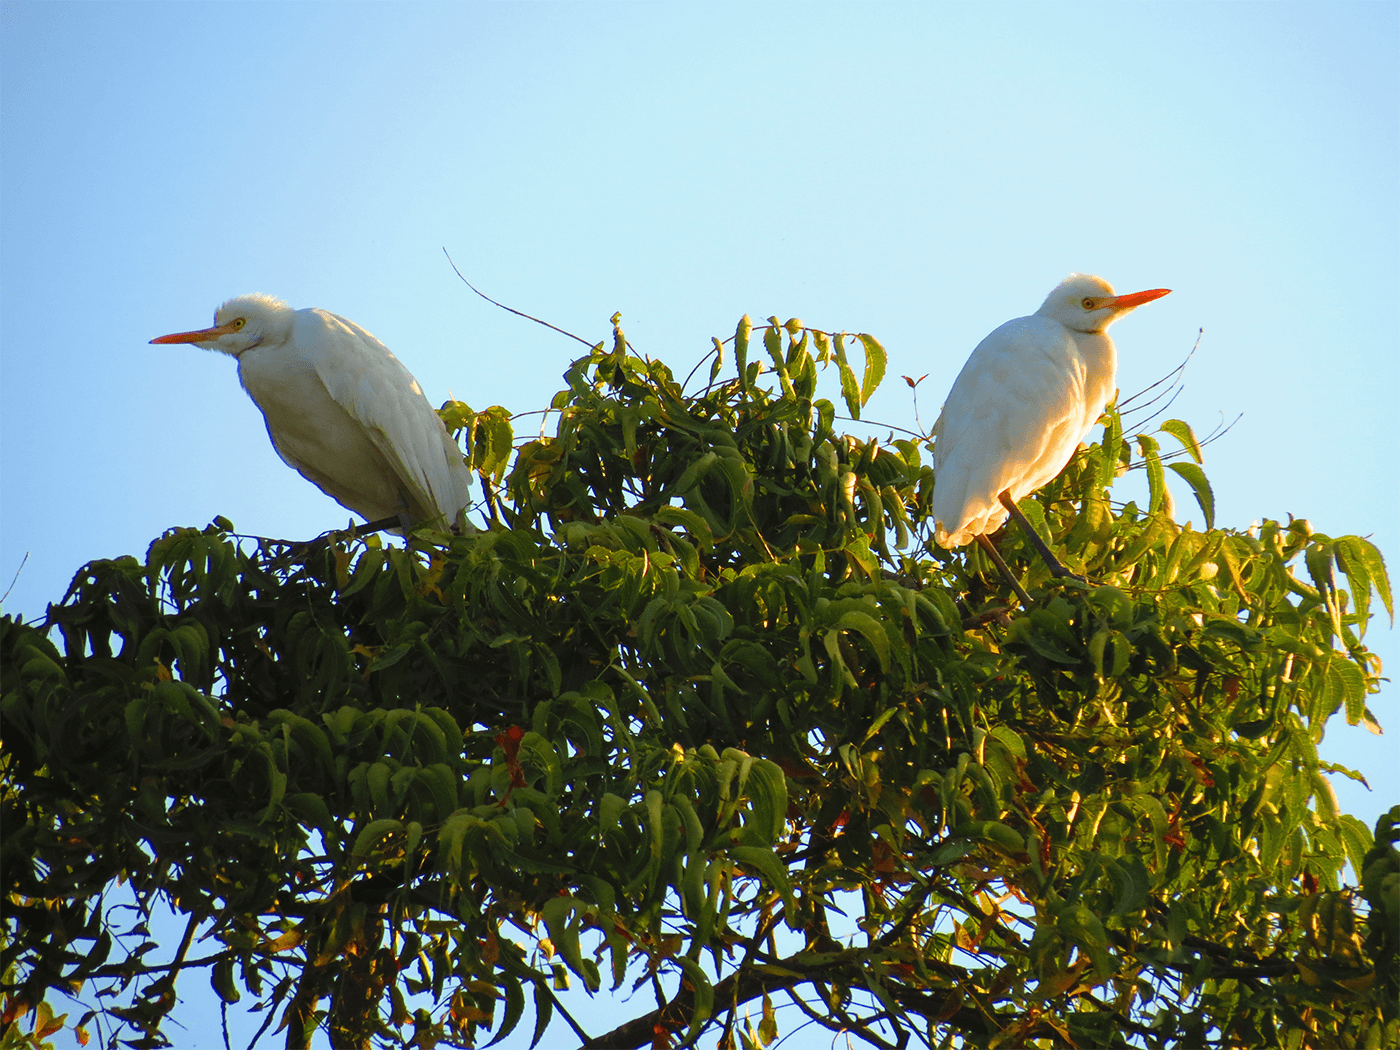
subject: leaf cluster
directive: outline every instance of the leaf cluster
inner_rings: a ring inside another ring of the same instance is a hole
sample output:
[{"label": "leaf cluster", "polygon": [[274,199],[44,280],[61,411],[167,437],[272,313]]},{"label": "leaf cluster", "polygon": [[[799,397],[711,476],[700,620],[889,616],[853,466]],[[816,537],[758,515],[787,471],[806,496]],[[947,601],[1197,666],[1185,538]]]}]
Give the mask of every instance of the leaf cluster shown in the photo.
[{"label": "leaf cluster", "polygon": [[[885,373],[885,351],[875,339],[742,319],[731,343],[717,340],[707,387],[688,394],[663,362],[634,354],[614,317],[614,338],[572,364],[551,407],[556,431],[519,444],[505,410],[443,406],[481,480],[488,529],[468,536],[416,532],[402,549],[345,537],[298,547],[238,538],[228,522],[165,533],[144,557],[90,562],[41,624],[1,620],[5,1046],[43,1041],[58,994],[96,998],[83,1020],[134,1046],[162,1046],[178,977],[203,971],[225,1005],[248,997],[293,1047],[324,1027],[335,1046],[481,1046],[533,1016],[536,1041],[562,1024],[587,1046],[684,1045],[715,1029],[722,1047],[770,1045],[783,996],[810,1022],[876,1046],[1378,1046],[1396,1041],[1398,807],[1375,833],[1339,809],[1327,777],[1356,774],[1320,761],[1316,748],[1332,716],[1379,729],[1368,703],[1382,670],[1363,642],[1373,596],[1394,614],[1384,561],[1367,539],[1318,535],[1304,519],[1217,530],[1198,442],[1185,422],[1162,424],[1190,461],[1170,464],[1201,503],[1206,530],[1176,523],[1157,436],[1127,436],[1111,410],[1102,438],[1021,508],[1086,582],[1053,579],[1014,528],[996,538],[1035,606],[1012,611],[981,553],[934,547],[927,512],[934,481],[922,439],[843,434],[817,379],[829,365],[855,418]],[[554,994],[575,979],[589,989],[648,989],[655,1002],[608,1033],[585,1033]],[[186,917],[184,941],[162,962],[146,923],[158,902]],[[1148,506],[1112,504],[1113,481],[1138,464],[1148,471]]]}]

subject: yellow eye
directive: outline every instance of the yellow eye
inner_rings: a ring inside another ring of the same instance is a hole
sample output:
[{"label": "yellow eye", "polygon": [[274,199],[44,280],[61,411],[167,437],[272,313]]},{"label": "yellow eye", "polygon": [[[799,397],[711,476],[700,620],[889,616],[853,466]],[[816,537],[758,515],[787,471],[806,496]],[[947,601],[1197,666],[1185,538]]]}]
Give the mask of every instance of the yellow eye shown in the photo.
[{"label": "yellow eye", "polygon": [[1095,307],[1095,300],[1091,298],[1084,298],[1081,303],[1082,307],[1086,310],[1093,310]]},{"label": "yellow eye", "polygon": [[233,327],[236,329],[240,329],[246,324],[246,320],[242,318],[238,318],[233,322]]}]

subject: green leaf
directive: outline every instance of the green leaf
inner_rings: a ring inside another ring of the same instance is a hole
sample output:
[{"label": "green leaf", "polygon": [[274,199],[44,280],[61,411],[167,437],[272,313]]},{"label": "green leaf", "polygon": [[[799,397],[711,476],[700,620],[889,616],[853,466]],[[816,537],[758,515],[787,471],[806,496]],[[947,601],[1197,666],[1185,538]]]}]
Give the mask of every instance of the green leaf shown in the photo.
[{"label": "green leaf", "polygon": [[770,887],[782,897],[788,916],[788,925],[793,928],[796,920],[792,913],[792,889],[786,870],[777,855],[769,848],[749,846],[733,846],[728,851],[728,855],[736,862],[757,870],[767,882]]},{"label": "green leaf", "polygon": [[1130,854],[1119,859],[1103,858],[1103,864],[1114,885],[1114,901],[1111,916],[1117,918],[1143,911],[1147,907],[1151,881],[1141,858]]},{"label": "green leaf", "polygon": [[861,406],[865,405],[881,382],[886,371],[888,356],[884,346],[873,336],[862,333],[856,337],[862,342],[865,353],[865,369],[861,384],[860,397]]},{"label": "green leaf", "polygon": [[707,553],[713,549],[714,543],[713,533],[703,517],[685,508],[667,505],[658,509],[654,516],[659,523],[679,525],[686,529],[703,551]]},{"label": "green leaf", "polygon": [[389,836],[403,829],[403,823],[397,819],[382,818],[373,821],[361,830],[356,837],[351,853],[356,860],[365,860]]},{"label": "green leaf", "polygon": [[1144,460],[1148,476],[1149,490],[1149,511],[1155,514],[1160,512],[1165,508],[1166,488],[1163,468],[1158,451],[1158,443],[1147,435],[1138,434],[1136,438],[1139,450]]},{"label": "green leaf", "polygon": [[766,759],[755,759],[749,766],[744,788],[750,800],[751,817],[745,824],[744,844],[754,846],[770,846],[776,842],[785,828],[788,808],[787,780],[780,767]]},{"label": "green leaf", "polygon": [[1200,464],[1204,461],[1200,445],[1197,440],[1191,427],[1186,422],[1176,419],[1169,419],[1162,423],[1159,429],[1174,436],[1191,457],[1195,464]]},{"label": "green leaf", "polygon": [[1067,940],[1075,944],[1088,953],[1093,962],[1094,970],[1100,979],[1108,979],[1116,969],[1109,951],[1107,934],[1099,918],[1082,903],[1076,902],[1065,907],[1057,917],[1057,927]]},{"label": "green leaf", "polygon": [[1215,525],[1215,503],[1213,489],[1203,470],[1195,464],[1175,462],[1168,464],[1169,468],[1185,480],[1191,487],[1194,496],[1203,513],[1206,529],[1213,529]]},{"label": "green leaf", "polygon": [[853,419],[859,420],[862,403],[860,388],[853,369],[849,363],[845,346],[845,333],[837,333],[835,337],[835,352],[843,398]]},{"label": "green leaf", "polygon": [[1106,411],[1107,421],[1098,454],[1096,488],[1101,490],[1109,488],[1117,475],[1120,459],[1124,446],[1121,417],[1116,405]]},{"label": "green leaf", "polygon": [[554,998],[548,987],[547,983],[542,978],[538,978],[533,981],[536,1021],[533,1035],[530,1045],[531,1050],[539,1044],[552,1018]]},{"label": "green leaf", "polygon": [[541,915],[545,923],[551,941],[570,969],[584,981],[590,993],[599,991],[600,983],[596,967],[587,967],[581,953],[578,916],[579,906],[572,896],[556,896],[548,899],[541,908]]},{"label": "green leaf", "polygon": [[215,962],[211,971],[211,986],[223,1003],[230,1004],[238,1002],[242,997],[234,982],[233,973],[234,957],[230,954],[222,957]]},{"label": "green leaf", "polygon": [[1338,823],[1338,832],[1343,844],[1355,878],[1359,880],[1364,869],[1367,854],[1374,848],[1375,844],[1371,830],[1366,824],[1350,814],[1341,814]]},{"label": "green leaf", "polygon": [[875,652],[882,672],[888,672],[890,659],[890,644],[888,636],[880,623],[867,613],[852,611],[843,614],[835,623],[836,628],[856,631],[868,641]]},{"label": "green leaf", "polygon": [[1372,586],[1381,599],[1389,617],[1391,626],[1394,627],[1395,617],[1390,582],[1383,558],[1379,550],[1368,540],[1357,537],[1361,558]]},{"label": "green leaf", "polygon": [[739,385],[742,390],[747,390],[749,383],[747,363],[748,346],[752,328],[752,321],[746,313],[737,324],[734,340],[734,351],[737,374],[739,378]]},{"label": "green leaf", "polygon": [[698,963],[685,956],[677,956],[676,960],[684,971],[685,979],[693,989],[692,1015],[682,1045],[690,1045],[700,1033],[713,1014],[714,998],[714,989],[708,977]]},{"label": "green leaf", "polygon": [[1319,669],[1323,682],[1324,714],[1329,715],[1340,706],[1345,705],[1345,717],[1349,725],[1357,725],[1362,723],[1365,709],[1366,685],[1364,676],[1358,667],[1342,654],[1330,654]]},{"label": "green leaf", "polygon": [[[1015,858],[1023,856],[1027,850],[1024,838],[1012,828],[1005,824],[995,821],[974,822],[977,829],[971,836],[985,841],[1009,857]],[[980,767],[970,764],[970,772]]]}]

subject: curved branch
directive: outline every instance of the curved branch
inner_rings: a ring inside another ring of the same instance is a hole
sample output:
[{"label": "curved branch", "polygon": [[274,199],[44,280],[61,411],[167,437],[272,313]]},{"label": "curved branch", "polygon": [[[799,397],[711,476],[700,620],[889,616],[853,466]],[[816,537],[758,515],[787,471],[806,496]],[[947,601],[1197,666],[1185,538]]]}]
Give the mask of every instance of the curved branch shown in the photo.
[{"label": "curved branch", "polygon": [[[714,986],[714,1002],[746,1003],[776,991],[788,991],[816,981],[863,987],[869,953],[859,949],[841,953],[843,958],[834,962],[828,952],[813,961],[801,959],[802,952],[757,969],[736,972]],[[1001,1030],[1001,1021],[1012,1022],[981,1004],[979,997],[955,976],[960,986],[943,997],[898,984],[885,984],[886,991],[896,1002],[914,1007],[920,1014],[974,1030]],[[694,1006],[694,991],[683,985],[669,1003],[581,1044],[579,1050],[621,1050],[653,1046],[658,1029],[674,1031],[688,1027]],[[959,1005],[949,1011],[950,995],[959,1003],[974,1002],[977,1006]],[[899,1028],[896,1018],[886,1018],[892,1024]],[[945,966],[947,970],[956,973],[957,967]]]}]

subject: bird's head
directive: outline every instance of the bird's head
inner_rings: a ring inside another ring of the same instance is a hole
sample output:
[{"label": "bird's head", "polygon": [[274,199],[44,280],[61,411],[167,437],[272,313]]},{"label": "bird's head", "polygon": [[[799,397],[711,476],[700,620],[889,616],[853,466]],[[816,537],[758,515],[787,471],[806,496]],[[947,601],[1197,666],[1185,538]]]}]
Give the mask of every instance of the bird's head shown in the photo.
[{"label": "bird's head", "polygon": [[1075,273],[1069,276],[1049,294],[1036,314],[1057,320],[1072,330],[1087,333],[1101,332],[1111,323],[1137,307],[1168,294],[1171,289],[1154,289],[1123,295],[1116,295],[1112,287],[1100,277]]},{"label": "bird's head", "polygon": [[280,342],[289,336],[295,311],[285,303],[271,296],[252,294],[228,300],[215,311],[214,326],[206,329],[169,334],[150,340],[153,344],[191,343],[204,349],[221,351],[238,357],[244,352],[266,342]]}]

